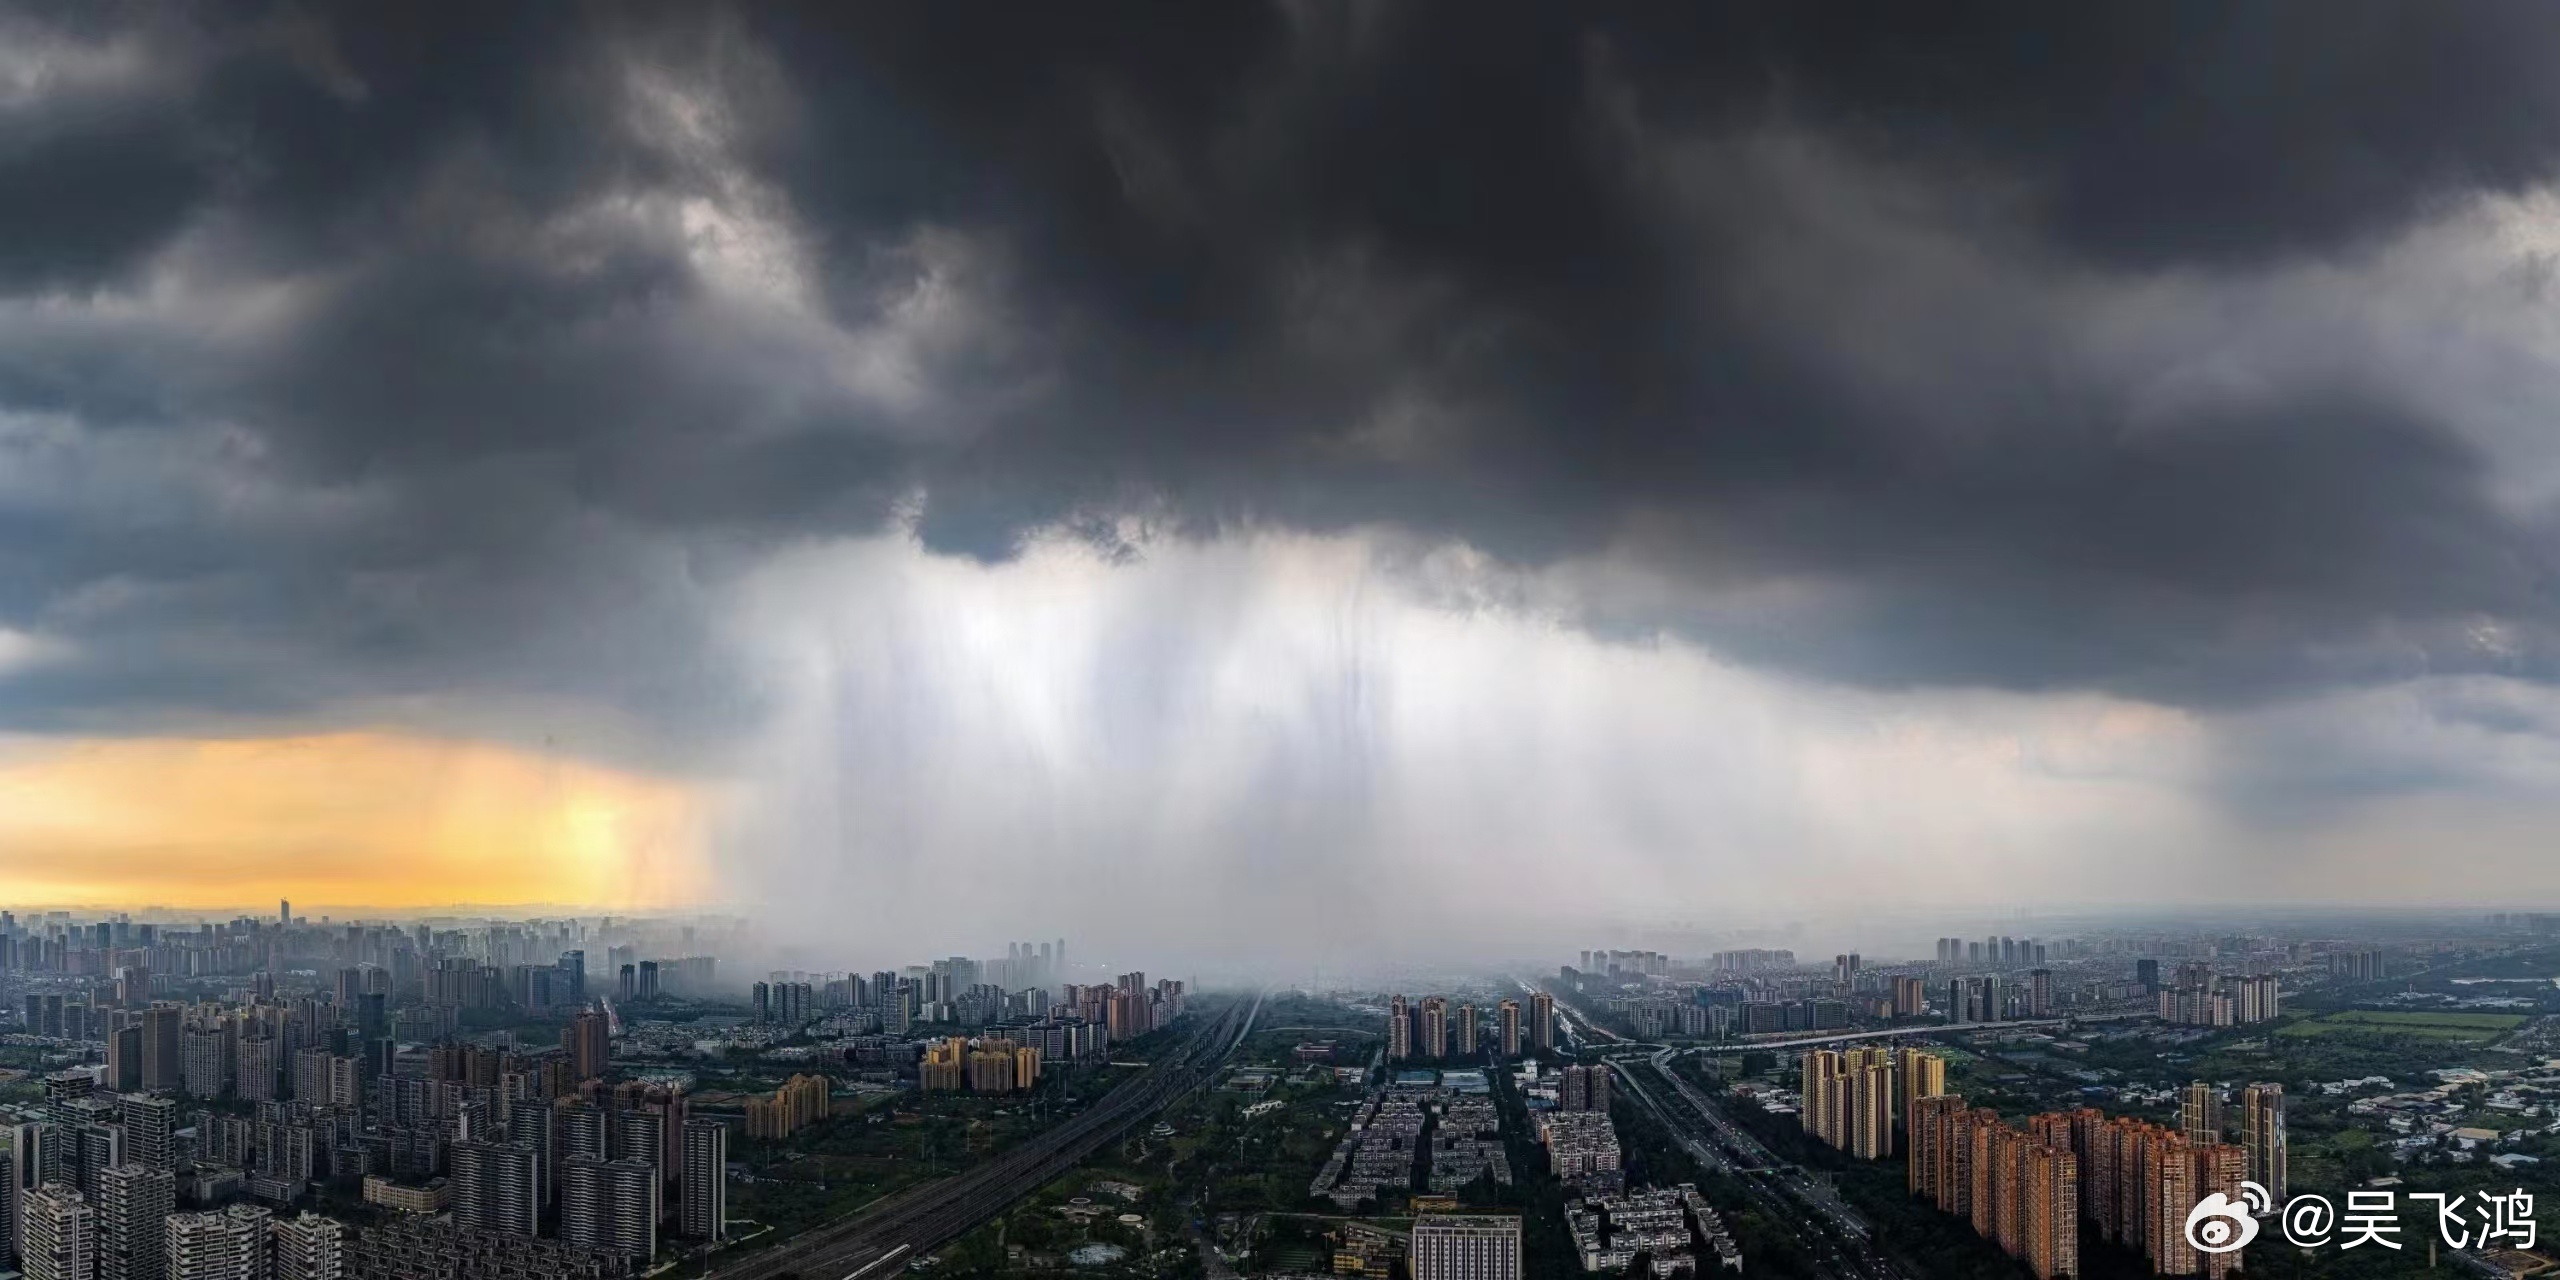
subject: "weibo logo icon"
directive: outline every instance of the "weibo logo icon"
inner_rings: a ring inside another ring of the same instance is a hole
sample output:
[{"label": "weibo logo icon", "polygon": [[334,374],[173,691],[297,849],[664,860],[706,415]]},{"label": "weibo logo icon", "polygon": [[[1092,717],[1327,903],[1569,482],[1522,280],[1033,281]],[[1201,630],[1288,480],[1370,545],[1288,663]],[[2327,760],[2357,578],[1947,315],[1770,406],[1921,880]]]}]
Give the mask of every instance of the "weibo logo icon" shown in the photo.
[{"label": "weibo logo icon", "polygon": [[2240,1185],[2242,1199],[2237,1202],[2218,1191],[2195,1204],[2185,1220],[2184,1233],[2188,1243],[2201,1252],[2213,1254],[2233,1252],[2248,1245],[2259,1231],[2256,1216],[2272,1211],[2271,1196],[2259,1183],[2243,1181]]}]

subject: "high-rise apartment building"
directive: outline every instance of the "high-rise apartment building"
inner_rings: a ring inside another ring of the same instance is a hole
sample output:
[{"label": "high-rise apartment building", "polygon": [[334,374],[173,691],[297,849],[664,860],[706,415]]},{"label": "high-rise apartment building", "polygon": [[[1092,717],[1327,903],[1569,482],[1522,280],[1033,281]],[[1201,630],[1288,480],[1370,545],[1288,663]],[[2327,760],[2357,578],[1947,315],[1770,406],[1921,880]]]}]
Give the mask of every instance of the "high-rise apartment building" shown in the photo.
[{"label": "high-rise apartment building", "polygon": [[[124,1129],[118,1124],[93,1121],[62,1126],[65,1135],[66,1177],[94,1200],[100,1189],[100,1177],[105,1171],[125,1164]],[[113,1115],[110,1111],[95,1114]]]},{"label": "high-rise apartment building", "polygon": [[655,1253],[661,1186],[656,1163],[638,1159],[599,1160],[582,1156],[562,1161],[560,1240],[575,1247],[606,1250],[644,1264]]},{"label": "high-rise apartment building", "polygon": [[2023,1222],[2019,1234],[2022,1260],[2039,1280],[2080,1275],[2078,1159],[2068,1147],[2040,1141],[2025,1148],[2018,1202]]},{"label": "high-rise apartment building", "polygon": [[562,1033],[562,1048],[570,1061],[573,1073],[580,1080],[596,1079],[603,1075],[609,1062],[610,1028],[606,1015],[600,1010],[585,1010],[576,1015]]},{"label": "high-rise apartment building", "polygon": [[1610,1108],[1611,1077],[1605,1064],[1567,1066],[1564,1070],[1559,1089],[1559,1109],[1570,1112],[1598,1112],[1606,1115]]},{"label": "high-rise apartment building", "polygon": [[1843,1051],[1819,1049],[1804,1054],[1802,1125],[1810,1136],[1863,1159],[1879,1159],[1891,1155],[1897,1111],[1894,1052],[1877,1046]]},{"label": "high-rise apartment building", "polygon": [[1459,1006],[1454,1023],[1454,1040],[1450,1052],[1452,1056],[1472,1057],[1478,1053],[1480,1046],[1480,1029],[1478,1023],[1478,1009],[1470,1003]]},{"label": "high-rise apartment building", "polygon": [[1521,1010],[1518,1000],[1505,998],[1497,1007],[1499,1045],[1502,1057],[1507,1060],[1522,1057],[1523,1045]]},{"label": "high-rise apartment building", "polygon": [[680,1148],[680,1131],[671,1131],[669,1123],[673,1113],[663,1109],[633,1109],[614,1111],[609,1151],[614,1160],[644,1160],[657,1170],[661,1184],[670,1180],[677,1167]]},{"label": "high-rise apartment building", "polygon": [[2105,1115],[2094,1107],[2084,1107],[2068,1113],[2068,1142],[2075,1156],[2080,1219],[2100,1226],[2104,1239],[2103,1222],[2112,1209],[2113,1132]]},{"label": "high-rise apartment building", "polygon": [[1898,1115],[1908,1129],[1911,1117],[1917,1115],[1917,1104],[1922,1099],[1943,1095],[1946,1090],[1946,1060],[1940,1055],[1916,1049],[1905,1048],[1897,1052],[1895,1066],[1899,1086]]},{"label": "high-rise apartment building", "polygon": [[220,1211],[170,1215],[165,1221],[165,1245],[171,1280],[270,1280],[270,1235],[274,1220],[266,1208],[236,1203]]},{"label": "high-rise apartment building", "polygon": [[556,1113],[558,1150],[554,1165],[560,1160],[581,1156],[597,1159],[610,1158],[609,1113],[600,1108],[581,1104],[563,1108]]},{"label": "high-rise apartment building", "polygon": [[1949,1172],[1945,1145],[1952,1134],[1948,1119],[1950,1113],[1962,1114],[1965,1105],[1963,1097],[1941,1093],[1914,1100],[1908,1119],[1906,1186],[1911,1195],[1927,1199],[1944,1209],[1944,1182]]},{"label": "high-rise apartment building", "polygon": [[1421,1004],[1417,1051],[1420,1056],[1435,1059],[1445,1057],[1449,1047],[1447,1002],[1442,996],[1425,997]]},{"label": "high-rise apartment building", "polygon": [[211,1098],[224,1096],[232,1091],[233,1053],[236,1031],[230,1024],[217,1027],[203,1027],[185,1031],[182,1037],[181,1081],[184,1091],[196,1097]]},{"label": "high-rise apartment building", "polygon": [[[21,1199],[47,1182],[68,1181],[77,1175],[75,1169],[63,1159],[64,1151],[59,1129],[50,1123],[32,1122],[19,1124],[11,1127],[11,1165],[12,1183]],[[13,1212],[11,1222],[17,1221]]]},{"label": "high-rise apartment building", "polygon": [[454,1217],[457,1224],[470,1229],[500,1234],[527,1236],[538,1234],[540,1173],[535,1150],[522,1144],[474,1140],[451,1143],[448,1156],[454,1191]]},{"label": "high-rise apartment building", "polygon": [[715,1119],[686,1120],[682,1133],[683,1152],[678,1229],[683,1236],[715,1241],[725,1237],[725,1186],[728,1125]]},{"label": "high-rise apartment building", "polygon": [[176,1133],[179,1126],[179,1106],[174,1098],[129,1093],[117,1099],[117,1118],[124,1130],[124,1153],[127,1158],[153,1168],[173,1171],[176,1166]]},{"label": "high-rise apartment building", "polygon": [[1533,1049],[1542,1053],[1554,1051],[1556,1041],[1556,1017],[1552,993],[1539,991],[1532,994],[1530,1009],[1530,1036]]},{"label": "high-rise apartment building", "polygon": [[1520,1280],[1524,1275],[1521,1220],[1515,1216],[1426,1214],[1416,1218],[1412,1225],[1409,1265],[1413,1280]]},{"label": "high-rise apartment building", "polygon": [[2145,1255],[2158,1275],[2193,1275],[2197,1272],[2198,1252],[2185,1238],[2184,1221],[2187,1210],[2196,1201],[2194,1148],[2182,1134],[2163,1131],[2147,1135],[2143,1181]]},{"label": "high-rise apartment building", "polygon": [[1838,1050],[1814,1049],[1805,1053],[1800,1060],[1800,1124],[1809,1137],[1835,1147],[1840,1145],[1840,1128],[1846,1085],[1842,1059]]},{"label": "high-rise apartment building", "polygon": [[98,1243],[95,1209],[77,1188],[60,1182],[46,1182],[21,1198],[19,1265],[26,1280],[92,1280],[96,1276]]},{"label": "high-rise apartment building", "polygon": [[1413,1032],[1413,1012],[1404,995],[1395,995],[1390,1000],[1386,1033],[1387,1037],[1386,1056],[1389,1061],[1401,1061],[1414,1057]]},{"label": "high-rise apartment building", "polygon": [[236,1049],[235,1091],[241,1099],[254,1102],[275,1100],[278,1096],[283,1058],[282,1042],[270,1037],[259,1036],[239,1040]]},{"label": "high-rise apartment building", "polygon": [[294,1219],[275,1219],[270,1230],[273,1280],[344,1280],[346,1273],[346,1250],[345,1229],[335,1220],[306,1211]]},{"label": "high-rise apartment building", "polygon": [[1910,1184],[1914,1194],[1926,1195],[1942,1210],[1968,1219],[1978,1234],[2022,1261],[2042,1280],[2079,1273],[2078,1234],[2082,1203],[2078,1157],[2072,1147],[2078,1116],[2053,1112],[2031,1118],[2027,1133],[2007,1125],[1988,1109],[1967,1110],[1961,1098],[1943,1094],[1915,1099],[1910,1119]]},{"label": "high-rise apartment building", "polygon": [[141,1085],[143,1089],[156,1092],[179,1090],[183,1084],[183,1066],[181,1049],[182,1011],[176,1004],[158,1003],[143,1010],[141,1025],[142,1042]]},{"label": "high-rise apartment building", "polygon": [[[2218,1142],[2195,1147],[2191,1153],[2193,1168],[2191,1198],[2175,1206],[2179,1233],[2183,1237],[2186,1217],[2197,1201],[2214,1194],[2224,1195],[2235,1203],[2241,1200],[2241,1182],[2247,1178],[2247,1155],[2241,1147]],[[2241,1254],[2237,1252],[2211,1253],[2197,1250],[2198,1272],[2207,1277],[2221,1277],[2241,1267]]]},{"label": "high-rise apartment building", "polygon": [[2180,1132],[2192,1147],[2220,1143],[2223,1125],[2221,1096],[2218,1088],[2210,1083],[2199,1081],[2186,1086],[2180,1093]]},{"label": "high-rise apartment building", "polygon": [[169,1280],[169,1265],[164,1249],[163,1223],[175,1210],[175,1179],[169,1169],[130,1164],[99,1171],[96,1210],[99,1280]]},{"label": "high-rise apartment building", "polygon": [[512,1144],[529,1148],[533,1153],[537,1182],[535,1197],[537,1207],[548,1206],[556,1196],[559,1152],[557,1114],[551,1101],[540,1098],[521,1098],[509,1103],[506,1112],[507,1140]]},{"label": "high-rise apartment building", "polygon": [[106,1087],[121,1093],[137,1091],[143,1088],[143,1027],[135,1022],[112,1030],[106,1035]]},{"label": "high-rise apartment building", "polygon": [[1846,1110],[1841,1122],[1842,1148],[1856,1158],[1873,1160],[1889,1157],[1894,1150],[1895,1102],[1894,1073],[1889,1053],[1882,1048],[1849,1051],[1846,1058],[1847,1085],[1844,1100]]},{"label": "high-rise apartment building", "polygon": [[2243,1148],[2247,1159],[2247,1179],[2264,1187],[2277,1205],[2287,1200],[2287,1170],[2285,1097],[2281,1083],[2265,1082],[2246,1085],[2242,1099]]}]

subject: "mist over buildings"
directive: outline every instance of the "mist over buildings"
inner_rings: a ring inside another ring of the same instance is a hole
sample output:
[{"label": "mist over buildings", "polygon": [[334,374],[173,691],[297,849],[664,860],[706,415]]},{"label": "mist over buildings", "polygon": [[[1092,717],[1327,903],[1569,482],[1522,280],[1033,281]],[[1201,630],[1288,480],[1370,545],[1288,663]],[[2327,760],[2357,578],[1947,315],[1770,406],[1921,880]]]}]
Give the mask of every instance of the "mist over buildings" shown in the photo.
[{"label": "mist over buildings", "polygon": [[373,13],[0,8],[0,876],[33,893],[254,899],[261,841],[292,844],[268,875],[339,875],[351,903],[397,867],[404,901],[549,900],[740,911],[813,964],[868,964],[1057,935],[1175,962],[1312,966],[1535,955],[1680,923],[1720,929],[2127,904],[2516,902],[2560,893],[2544,844],[2560,776],[2553,558],[2560,384],[2552,10],[2324,5],[2317,23],[2179,4],[2094,12],[1990,4],[1919,21],[1724,7],[1619,21],[1573,11],[1282,6],[879,11],[699,6]]}]

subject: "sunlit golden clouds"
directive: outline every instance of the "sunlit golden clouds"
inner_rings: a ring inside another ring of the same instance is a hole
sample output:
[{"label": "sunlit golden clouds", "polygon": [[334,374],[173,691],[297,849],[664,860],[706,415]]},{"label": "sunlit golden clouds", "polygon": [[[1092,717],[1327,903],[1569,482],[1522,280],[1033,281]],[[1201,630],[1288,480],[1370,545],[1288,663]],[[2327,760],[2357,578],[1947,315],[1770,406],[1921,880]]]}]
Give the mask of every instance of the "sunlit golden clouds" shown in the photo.
[{"label": "sunlit golden clouds", "polygon": [[0,899],[16,903],[199,907],[258,905],[283,895],[300,903],[396,908],[468,903],[557,903],[623,908],[669,906],[689,901],[703,885],[703,798],[685,784],[482,742],[351,731],[315,736],[243,739],[0,740]]}]

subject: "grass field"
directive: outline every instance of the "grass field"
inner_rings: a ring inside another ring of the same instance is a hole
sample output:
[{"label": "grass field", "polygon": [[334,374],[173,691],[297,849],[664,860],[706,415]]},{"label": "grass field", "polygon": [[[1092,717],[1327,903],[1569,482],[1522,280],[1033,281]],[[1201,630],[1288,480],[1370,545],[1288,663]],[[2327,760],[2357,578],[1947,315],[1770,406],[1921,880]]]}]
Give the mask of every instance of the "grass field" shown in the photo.
[{"label": "grass field", "polygon": [[2529,1020],[2525,1014],[2415,1012],[2350,1010],[2323,1015],[2286,1026],[2279,1034],[2289,1037],[2353,1035],[2401,1035],[2449,1041],[2484,1041],[2513,1030]]}]

